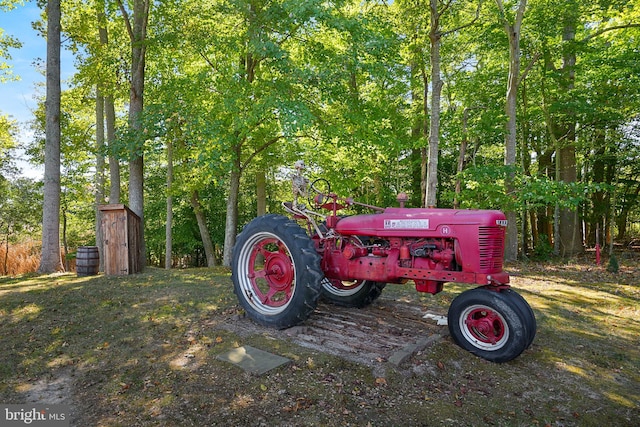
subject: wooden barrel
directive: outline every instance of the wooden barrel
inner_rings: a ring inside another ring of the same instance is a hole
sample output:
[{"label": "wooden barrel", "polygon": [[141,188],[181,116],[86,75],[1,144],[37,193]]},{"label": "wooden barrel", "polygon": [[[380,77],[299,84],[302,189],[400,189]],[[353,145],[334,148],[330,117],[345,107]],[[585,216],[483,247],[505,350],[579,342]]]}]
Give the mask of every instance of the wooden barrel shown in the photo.
[{"label": "wooden barrel", "polygon": [[82,246],[77,248],[76,261],[76,271],[78,276],[89,276],[98,274],[99,270],[99,252],[97,246]]}]

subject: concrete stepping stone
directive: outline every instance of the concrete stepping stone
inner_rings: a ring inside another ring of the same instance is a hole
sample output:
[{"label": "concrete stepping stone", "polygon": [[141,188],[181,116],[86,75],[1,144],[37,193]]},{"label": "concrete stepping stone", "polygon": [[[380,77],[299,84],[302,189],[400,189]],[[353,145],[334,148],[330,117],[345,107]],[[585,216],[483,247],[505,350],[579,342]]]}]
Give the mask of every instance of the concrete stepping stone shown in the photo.
[{"label": "concrete stepping stone", "polygon": [[274,354],[246,345],[231,350],[216,357],[219,360],[225,361],[237,366],[249,373],[257,375],[261,375],[271,370],[290,362],[290,359]]}]

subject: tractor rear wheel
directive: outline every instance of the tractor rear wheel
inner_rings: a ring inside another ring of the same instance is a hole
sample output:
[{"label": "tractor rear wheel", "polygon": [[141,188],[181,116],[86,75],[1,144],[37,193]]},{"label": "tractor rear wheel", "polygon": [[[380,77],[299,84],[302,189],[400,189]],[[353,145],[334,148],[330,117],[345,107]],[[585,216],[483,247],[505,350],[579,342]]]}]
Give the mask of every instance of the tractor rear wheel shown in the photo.
[{"label": "tractor rear wheel", "polygon": [[321,282],[323,274],[320,268],[320,258],[315,249],[313,241],[296,222],[282,215],[269,214],[256,218],[245,227],[238,237],[233,251],[232,268],[232,279],[236,296],[249,317],[260,324],[281,329],[293,326],[307,319],[315,309],[321,292]]},{"label": "tractor rear wheel", "polygon": [[463,292],[455,298],[449,308],[448,315],[448,323],[451,336],[458,345],[476,355],[493,362],[500,363],[509,361],[520,355],[528,347],[530,336],[528,328],[529,318],[523,314],[518,304],[514,303],[512,298],[500,292],[481,288],[477,288]]},{"label": "tractor rear wheel", "polygon": [[382,291],[387,283],[367,280],[344,281],[335,279],[330,279],[325,277],[322,281],[322,299],[333,304],[345,307],[363,308],[369,305],[381,295]]}]

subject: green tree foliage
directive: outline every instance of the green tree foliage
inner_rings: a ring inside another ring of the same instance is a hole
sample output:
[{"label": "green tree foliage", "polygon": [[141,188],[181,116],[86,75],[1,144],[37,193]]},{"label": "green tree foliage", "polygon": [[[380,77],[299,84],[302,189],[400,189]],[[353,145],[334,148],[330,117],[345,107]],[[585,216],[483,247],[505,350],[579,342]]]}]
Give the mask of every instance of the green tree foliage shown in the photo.
[{"label": "green tree foliage", "polygon": [[[4,61],[13,59],[9,49],[18,49],[22,47],[22,44],[14,35],[8,34],[0,27],[0,84],[7,81],[19,78],[19,76],[15,76],[12,72],[10,64]],[[9,12],[17,6],[23,4],[23,2],[19,0],[0,0],[0,13]]]},{"label": "green tree foliage", "polygon": [[31,236],[36,237],[40,230],[42,207],[41,185],[28,178],[19,177],[19,172],[13,161],[15,156],[17,125],[15,121],[10,120],[5,116],[0,116],[0,243],[3,247],[4,258],[0,260],[2,264],[1,271],[8,272],[8,267],[7,263],[10,258],[10,245],[23,240],[24,236]]},{"label": "green tree foliage", "polygon": [[4,115],[0,115],[0,182],[6,182],[9,177],[15,174],[15,167],[12,160],[13,156],[13,151],[17,146],[16,138],[17,128],[17,123]]},{"label": "green tree foliage", "polygon": [[42,185],[27,178],[20,177],[3,183],[0,193],[0,243],[3,247],[4,258],[0,260],[2,264],[1,270],[5,272],[9,271],[8,263],[11,256],[11,245],[24,240],[24,236],[36,237],[40,231],[42,211]]},{"label": "green tree foliage", "polygon": [[[442,89],[440,103],[437,206],[441,207],[496,208],[516,213],[521,254],[545,253],[569,233],[579,243],[594,244],[596,229],[604,236],[628,238],[640,210],[638,119],[640,92],[638,49],[640,17],[630,1],[573,2],[528,1],[520,36],[521,80],[517,91],[515,163],[505,167],[505,94],[509,72],[509,43],[504,22],[513,22],[519,1],[504,1],[502,16],[495,2],[436,2],[421,0],[376,1],[210,0],[173,0],[154,3],[146,36],[145,104],[135,128],[127,124],[131,67],[130,41],[118,3],[111,0],[63,2],[63,30],[75,55],[77,72],[63,101],[63,190],[71,225],[92,219],[91,177],[95,163],[93,110],[99,93],[115,101],[119,139],[108,151],[126,164],[134,153],[145,157],[145,232],[150,262],[163,263],[167,195],[173,197],[173,258],[186,260],[181,265],[204,263],[204,242],[194,212],[193,197],[195,193],[218,261],[228,261],[233,240],[240,227],[256,215],[257,176],[266,176],[266,211],[281,211],[280,203],[290,197],[289,173],[294,160],[305,159],[310,178],[327,177],[335,191],[373,205],[394,205],[397,192],[409,193],[411,206],[420,206],[424,195],[426,152],[433,114],[430,3],[438,4]],[[166,189],[167,144],[173,146],[173,188]],[[577,219],[565,232],[558,226],[569,218]],[[508,178],[514,191],[504,192]]]},{"label": "green tree foliage", "polygon": [[[83,86],[66,90],[63,94],[61,102],[62,107],[61,126],[63,130],[61,140],[61,182],[61,238],[63,246],[72,253],[76,246],[95,244],[95,235],[92,227],[87,226],[95,221],[94,205],[95,201],[95,187],[92,175],[92,171],[95,166],[95,146],[90,144],[93,137],[94,120],[91,99]],[[34,140],[26,147],[32,163],[40,165],[44,164],[44,150],[45,140],[44,125],[45,121],[44,104],[41,100],[32,127],[34,134]]]}]

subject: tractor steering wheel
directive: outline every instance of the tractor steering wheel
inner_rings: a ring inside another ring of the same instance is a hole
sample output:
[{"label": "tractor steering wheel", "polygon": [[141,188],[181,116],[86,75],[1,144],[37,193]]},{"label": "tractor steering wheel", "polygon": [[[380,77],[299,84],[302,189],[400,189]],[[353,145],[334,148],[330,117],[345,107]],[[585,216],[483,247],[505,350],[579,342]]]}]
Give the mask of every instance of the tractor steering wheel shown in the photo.
[{"label": "tractor steering wheel", "polygon": [[[323,178],[319,178],[310,183],[310,188],[313,192],[309,192],[309,204],[318,207],[320,206],[329,200],[328,195],[331,194],[331,189],[329,181]],[[312,194],[315,193],[315,195]]]}]

